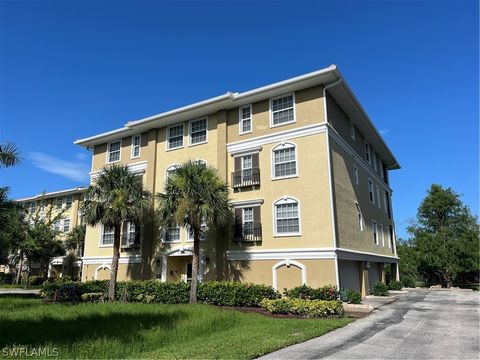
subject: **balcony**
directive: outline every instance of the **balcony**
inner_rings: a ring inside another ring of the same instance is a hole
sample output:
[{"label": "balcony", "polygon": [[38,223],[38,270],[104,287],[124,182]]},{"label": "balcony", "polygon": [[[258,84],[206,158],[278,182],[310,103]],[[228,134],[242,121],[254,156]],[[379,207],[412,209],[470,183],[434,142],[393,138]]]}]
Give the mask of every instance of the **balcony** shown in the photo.
[{"label": "balcony", "polygon": [[240,224],[236,224],[234,240],[241,242],[262,242],[262,224],[259,222],[254,222],[252,223]]},{"label": "balcony", "polygon": [[232,187],[235,189],[260,185],[260,168],[251,168],[253,169],[239,170],[232,173]]}]

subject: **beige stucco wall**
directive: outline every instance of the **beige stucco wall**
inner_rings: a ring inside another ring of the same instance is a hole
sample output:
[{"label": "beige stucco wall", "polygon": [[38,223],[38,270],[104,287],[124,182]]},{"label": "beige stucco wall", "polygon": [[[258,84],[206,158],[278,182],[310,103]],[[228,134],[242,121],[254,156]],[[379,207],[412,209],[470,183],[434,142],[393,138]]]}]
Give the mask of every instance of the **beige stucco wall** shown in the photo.
[{"label": "beige stucco wall", "polygon": [[[145,279],[146,277],[142,275],[142,269],[141,264],[136,263],[132,264],[123,264],[119,264],[117,279],[119,281]],[[87,264],[83,265],[82,278],[84,280],[94,280],[96,271],[98,268],[103,266],[102,262],[97,264]],[[106,280],[110,278],[110,269],[98,269],[97,278],[99,280]]]}]

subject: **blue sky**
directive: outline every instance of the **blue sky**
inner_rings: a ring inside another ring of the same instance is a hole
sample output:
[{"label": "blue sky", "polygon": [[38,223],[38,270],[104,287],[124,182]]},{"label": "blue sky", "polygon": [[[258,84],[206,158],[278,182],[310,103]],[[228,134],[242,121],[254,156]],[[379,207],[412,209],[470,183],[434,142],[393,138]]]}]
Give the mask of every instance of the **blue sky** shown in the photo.
[{"label": "blue sky", "polygon": [[391,173],[394,210],[399,234],[404,237],[406,228],[431,182],[450,186],[463,195],[463,200],[478,214],[479,136],[478,1],[393,1],[243,2],[65,1],[0,1],[0,141],[14,141],[24,154],[23,166],[1,170],[0,185],[11,186],[11,197],[20,197],[87,184],[90,165],[90,153],[71,143],[76,139],[117,128],[127,121],[137,119],[230,91],[243,91],[321,68],[336,63],[402,165],[402,169]]}]

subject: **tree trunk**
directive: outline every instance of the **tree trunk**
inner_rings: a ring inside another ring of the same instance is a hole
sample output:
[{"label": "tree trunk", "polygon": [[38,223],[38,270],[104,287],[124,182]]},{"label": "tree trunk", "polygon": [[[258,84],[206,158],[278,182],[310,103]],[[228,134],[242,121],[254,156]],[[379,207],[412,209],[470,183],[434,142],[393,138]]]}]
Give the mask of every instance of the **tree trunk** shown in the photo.
[{"label": "tree trunk", "polygon": [[22,250],[20,250],[20,256],[19,254],[20,259],[19,260],[19,265],[16,280],[16,285],[19,285],[21,280],[21,276],[23,267],[24,258],[24,254]]},{"label": "tree trunk", "polygon": [[197,302],[197,288],[198,276],[199,264],[200,242],[200,237],[201,227],[194,227],[194,246],[193,250],[192,269],[192,276],[190,296],[190,303],[193,304]]},{"label": "tree trunk", "polygon": [[31,261],[32,260],[28,259],[28,266],[27,279],[25,285],[25,289],[28,289],[30,285],[30,281],[31,265]]},{"label": "tree trunk", "polygon": [[70,249],[68,251],[67,257],[66,255],[64,262],[65,260],[67,264],[66,272],[68,274],[66,275],[73,279],[73,263],[75,259],[74,250]]},{"label": "tree trunk", "polygon": [[113,254],[111,266],[110,282],[109,287],[109,294],[108,292],[109,301],[115,301],[116,285],[118,270],[118,266],[120,254],[120,234],[121,226],[117,224],[114,228],[114,235]]}]

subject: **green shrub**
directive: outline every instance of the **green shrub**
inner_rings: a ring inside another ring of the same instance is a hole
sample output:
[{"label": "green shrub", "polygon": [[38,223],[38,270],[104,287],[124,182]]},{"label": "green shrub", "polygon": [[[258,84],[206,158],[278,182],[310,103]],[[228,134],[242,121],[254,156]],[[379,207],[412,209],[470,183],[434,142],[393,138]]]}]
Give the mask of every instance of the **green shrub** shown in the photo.
[{"label": "green shrub", "polygon": [[401,282],[402,280],[403,287],[414,288],[416,287],[415,280],[413,277],[407,276],[403,278],[402,278]]},{"label": "green shrub", "polygon": [[206,282],[199,284],[198,290],[198,301],[209,304],[224,306],[247,307],[259,307],[263,298],[272,299],[277,299],[281,295],[270,286],[247,283],[233,282]]},{"label": "green shrub", "polygon": [[391,290],[402,290],[403,286],[402,282],[393,280],[395,281],[391,281],[388,285],[388,289]]},{"label": "green shrub", "polygon": [[14,274],[12,273],[0,273],[0,285],[11,284],[13,284],[14,280]]},{"label": "green shrub", "polygon": [[374,285],[374,289],[373,294],[376,296],[388,296],[389,294],[387,285],[382,282],[376,282]]},{"label": "green shrub", "polygon": [[63,302],[76,302],[80,301],[81,297],[81,293],[79,291],[78,287],[74,284],[64,284],[55,292],[54,301]]},{"label": "green shrub", "polygon": [[337,300],[326,301],[322,300],[314,300],[295,298],[283,298],[281,299],[265,299],[261,301],[262,308],[273,314],[289,314],[307,317],[322,317],[334,315],[342,315],[344,311],[341,301]]},{"label": "green shrub", "polygon": [[314,300],[326,300],[328,301],[333,300],[337,300],[340,296],[340,294],[334,285],[327,285],[320,288],[315,289],[305,285],[300,286],[296,287],[289,290],[285,290],[284,293],[285,296],[291,298],[305,299]]},{"label": "green shrub", "polygon": [[30,285],[40,285],[47,280],[44,278],[45,277],[32,275],[28,278],[27,276],[22,276],[21,280],[21,284],[24,285],[26,285],[28,280]]},{"label": "green shrub", "polygon": [[101,293],[85,293],[81,295],[81,297],[82,301],[87,302],[103,302],[105,298],[104,293],[100,292]]},{"label": "green shrub", "polygon": [[346,302],[350,304],[361,304],[362,300],[361,294],[355,290],[349,289],[346,291]]}]

